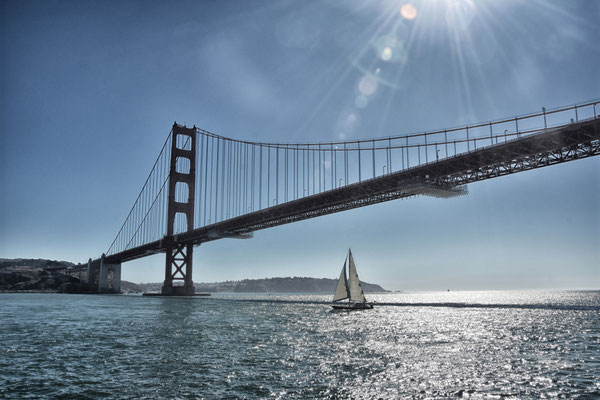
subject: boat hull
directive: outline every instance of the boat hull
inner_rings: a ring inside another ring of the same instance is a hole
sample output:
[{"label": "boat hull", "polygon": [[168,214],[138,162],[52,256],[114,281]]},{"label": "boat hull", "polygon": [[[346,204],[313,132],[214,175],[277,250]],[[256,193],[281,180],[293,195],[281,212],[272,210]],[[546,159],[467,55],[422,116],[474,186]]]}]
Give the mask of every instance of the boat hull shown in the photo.
[{"label": "boat hull", "polygon": [[367,303],[356,303],[354,304],[333,304],[331,305],[334,310],[345,310],[349,311],[356,310],[361,310],[372,309],[374,305]]}]

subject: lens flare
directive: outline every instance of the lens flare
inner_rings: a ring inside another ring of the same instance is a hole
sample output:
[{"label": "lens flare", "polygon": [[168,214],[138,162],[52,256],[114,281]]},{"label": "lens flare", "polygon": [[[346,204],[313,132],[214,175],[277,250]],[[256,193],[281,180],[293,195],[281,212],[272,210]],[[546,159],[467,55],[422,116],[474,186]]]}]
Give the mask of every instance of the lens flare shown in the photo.
[{"label": "lens flare", "polygon": [[360,95],[356,97],[355,102],[355,106],[360,109],[361,109],[366,107],[368,103],[368,99],[367,97],[363,95]]},{"label": "lens flare", "polygon": [[337,128],[341,133],[348,134],[354,131],[359,123],[359,117],[357,113],[350,109],[343,112],[340,116],[338,120],[338,126]]},{"label": "lens flare", "polygon": [[350,113],[346,118],[345,122],[349,125],[353,125],[356,123],[357,119],[357,118],[356,114],[352,113]]},{"label": "lens flare", "polygon": [[415,6],[409,3],[407,3],[401,6],[400,12],[403,18],[407,19],[408,20],[412,20],[416,18],[417,16],[417,10]]},{"label": "lens flare", "polygon": [[365,96],[369,96],[375,93],[375,92],[377,88],[377,80],[373,78],[373,77],[369,75],[364,75],[359,82],[358,88],[361,94]]},{"label": "lens flare", "polygon": [[381,53],[380,58],[385,61],[389,61],[392,57],[392,49],[389,47],[385,47]]},{"label": "lens flare", "polygon": [[379,36],[372,44],[373,49],[376,53],[379,59],[386,62],[395,63],[402,63],[406,62],[407,56],[406,48],[403,40],[394,33]]}]

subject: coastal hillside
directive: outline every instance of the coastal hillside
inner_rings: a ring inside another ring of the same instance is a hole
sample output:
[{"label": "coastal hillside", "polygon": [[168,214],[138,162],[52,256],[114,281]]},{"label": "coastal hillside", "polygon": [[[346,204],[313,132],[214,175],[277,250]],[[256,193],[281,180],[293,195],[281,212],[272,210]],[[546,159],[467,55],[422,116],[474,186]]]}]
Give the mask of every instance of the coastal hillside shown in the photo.
[{"label": "coastal hillside", "polygon": [[[0,291],[57,291],[63,283],[79,282],[80,273],[69,270],[76,264],[64,261],[41,259],[0,259]],[[251,279],[210,283],[195,283],[197,292],[271,293],[334,293],[338,279],[299,277],[275,277],[277,278]],[[121,288],[123,293],[160,292],[163,282],[138,284],[122,280]],[[365,282],[361,282],[365,292],[389,292],[379,285]],[[84,272],[82,279],[85,280]]]},{"label": "coastal hillside", "polygon": [[[274,278],[254,279],[248,279],[237,281],[230,281],[210,283],[195,283],[196,291],[199,292],[262,293],[333,293],[337,284],[337,279],[301,277],[278,277]],[[145,292],[160,292],[163,283],[143,283],[137,285]],[[361,282],[364,291],[368,293],[379,292],[387,292],[389,291],[376,284]]]},{"label": "coastal hillside", "polygon": [[[64,284],[73,283],[80,283],[82,278],[85,282],[85,271],[76,272],[70,269],[76,264],[67,261],[63,261],[43,259],[12,259],[0,258],[0,291],[7,292],[56,292],[64,288]],[[138,285],[125,281],[121,281],[121,291],[124,293],[138,293],[143,291]]]},{"label": "coastal hillside", "polygon": [[[254,279],[249,279],[233,282],[209,283],[201,283],[196,285],[197,290],[209,292],[218,292],[222,291],[235,292],[268,293],[266,292],[295,293],[334,293],[337,283],[337,279],[301,277],[274,277],[276,278]],[[386,292],[387,290],[376,284],[361,282],[363,288],[365,292]]]},{"label": "coastal hillside", "polygon": [[26,259],[20,258],[14,259],[0,258],[0,271],[11,270],[17,270],[21,268],[27,269],[36,268],[69,267],[74,265],[76,265],[70,262],[44,259]]},{"label": "coastal hillside", "polygon": [[69,275],[68,268],[75,264],[66,261],[62,261],[42,259],[23,259],[0,259],[0,291],[56,291],[63,283],[67,283],[78,279]]}]

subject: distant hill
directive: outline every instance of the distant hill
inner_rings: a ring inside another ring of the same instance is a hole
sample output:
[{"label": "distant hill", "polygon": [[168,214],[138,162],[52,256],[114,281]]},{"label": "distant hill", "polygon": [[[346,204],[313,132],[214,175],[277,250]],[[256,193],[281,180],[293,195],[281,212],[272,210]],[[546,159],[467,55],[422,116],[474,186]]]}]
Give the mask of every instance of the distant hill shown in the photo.
[{"label": "distant hill", "polygon": [[[232,281],[216,283],[199,283],[195,285],[197,291],[208,292],[229,292],[272,293],[334,293],[337,283],[337,279],[300,277],[274,277],[276,278],[253,279],[247,279],[239,281]],[[376,284],[361,282],[363,288],[365,292],[386,292],[388,291]]]},{"label": "distant hill", "polygon": [[36,268],[59,267],[68,267],[76,265],[70,262],[44,259],[25,259],[21,258],[13,259],[0,258],[0,271],[9,269],[12,270],[18,269],[20,266],[27,269]]},{"label": "distant hill", "polygon": [[[211,283],[195,283],[196,292],[223,292],[246,293],[333,293],[337,284],[337,279],[301,277],[277,277],[275,278],[253,279],[247,279],[239,281],[230,281]],[[137,285],[145,292],[160,292],[163,283],[143,283]],[[376,284],[361,282],[363,288],[365,292],[387,292],[389,291]]]},{"label": "distant hill", "polygon": [[[72,273],[70,277],[68,268],[76,265],[66,261],[39,259],[0,259],[0,291],[57,291],[62,284],[68,282],[79,282],[79,273]],[[251,279],[210,283],[195,283],[196,292],[224,292],[247,293],[334,293],[338,279],[299,277],[275,277],[277,278]],[[160,292],[163,283],[145,283],[137,284],[126,281],[121,282],[122,293]],[[364,292],[390,292],[376,284],[361,282]]]}]

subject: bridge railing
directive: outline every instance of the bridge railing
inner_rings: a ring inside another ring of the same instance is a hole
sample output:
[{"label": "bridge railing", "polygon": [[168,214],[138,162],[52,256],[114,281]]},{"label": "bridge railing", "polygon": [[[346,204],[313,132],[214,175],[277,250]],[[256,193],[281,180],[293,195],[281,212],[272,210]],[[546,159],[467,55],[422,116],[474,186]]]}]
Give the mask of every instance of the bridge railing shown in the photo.
[{"label": "bridge railing", "polygon": [[[196,159],[195,208],[193,226],[188,227],[182,215],[176,215],[174,234],[211,225],[242,215],[382,176],[513,140],[590,118],[598,118],[600,100],[586,103],[488,122],[440,130],[364,140],[339,141],[316,143],[277,143],[255,142],[232,139],[197,128]],[[112,254],[162,238],[166,230],[167,188],[170,156],[168,151],[169,135],[136,201],[107,254]],[[186,201],[189,192],[183,184],[176,187],[175,201]],[[176,167],[179,172],[189,172],[188,160],[182,159]],[[185,148],[189,143],[178,143],[178,147]]]}]

